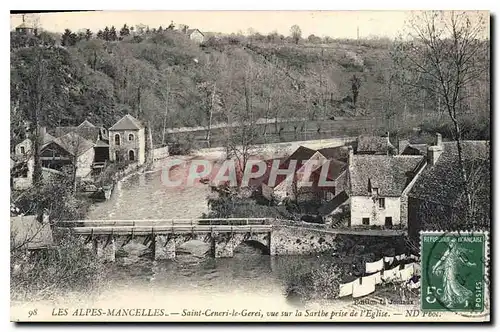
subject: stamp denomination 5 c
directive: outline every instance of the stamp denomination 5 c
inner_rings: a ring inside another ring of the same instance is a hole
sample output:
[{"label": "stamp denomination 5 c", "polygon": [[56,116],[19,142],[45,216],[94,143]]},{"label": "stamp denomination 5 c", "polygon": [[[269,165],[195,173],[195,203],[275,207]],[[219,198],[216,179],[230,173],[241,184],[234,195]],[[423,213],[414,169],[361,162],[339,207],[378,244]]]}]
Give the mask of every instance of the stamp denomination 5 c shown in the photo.
[{"label": "stamp denomination 5 c", "polygon": [[464,312],[482,312],[485,307],[485,279],[487,255],[487,234],[482,232],[475,233],[469,232],[422,232],[421,237],[422,276],[421,289],[421,302],[422,310]]}]

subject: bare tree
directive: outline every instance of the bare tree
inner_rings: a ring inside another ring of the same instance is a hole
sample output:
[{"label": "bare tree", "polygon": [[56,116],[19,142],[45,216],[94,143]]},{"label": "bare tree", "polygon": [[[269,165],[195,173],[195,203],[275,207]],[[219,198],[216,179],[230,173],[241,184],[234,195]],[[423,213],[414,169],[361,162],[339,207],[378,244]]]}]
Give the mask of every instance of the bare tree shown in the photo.
[{"label": "bare tree", "polygon": [[454,138],[457,144],[459,163],[467,199],[467,213],[470,214],[472,210],[472,198],[467,186],[468,176],[465,168],[461,141],[462,137],[461,119],[463,102],[467,100],[466,87],[479,79],[488,68],[488,60],[489,43],[485,34],[486,30],[484,19],[479,15],[466,12],[424,12],[414,16],[409,23],[409,41],[401,41],[397,46],[394,58],[395,62],[403,71],[403,83],[408,86],[414,88],[416,92],[426,91],[437,96],[447,112],[454,128]]},{"label": "bare tree", "polygon": [[351,88],[353,99],[353,104],[355,107],[358,99],[359,91],[361,87],[361,82],[360,78],[355,75],[354,74],[350,81],[351,83]]}]

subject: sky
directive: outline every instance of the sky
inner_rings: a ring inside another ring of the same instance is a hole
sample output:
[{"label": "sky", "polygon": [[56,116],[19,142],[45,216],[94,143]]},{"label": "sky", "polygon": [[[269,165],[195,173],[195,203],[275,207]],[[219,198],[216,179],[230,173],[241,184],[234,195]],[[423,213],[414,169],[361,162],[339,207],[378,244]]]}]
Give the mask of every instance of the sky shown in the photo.
[{"label": "sky", "polygon": [[[113,25],[119,29],[125,22],[129,25],[145,24],[152,28],[160,26],[167,27],[172,20],[176,24],[186,24],[191,28],[196,28],[202,31],[227,33],[248,32],[250,28],[258,32],[265,34],[275,31],[284,35],[289,35],[290,27],[295,24],[300,26],[304,38],[312,34],[322,37],[327,36],[335,38],[356,38],[359,26],[359,36],[363,38],[376,36],[394,38],[401,32],[410,15],[410,11],[102,11],[98,12],[82,12],[48,13],[37,14],[40,26],[47,31],[60,32],[67,28],[76,31],[84,28],[88,28],[95,32],[107,26]],[[22,22],[21,15],[11,15],[10,27],[13,29]],[[32,18],[27,14],[27,22]]]},{"label": "sky", "polygon": [[[168,26],[172,20],[177,24],[182,23],[203,31],[229,33],[241,31],[246,34],[250,28],[259,32],[267,34],[275,30],[280,34],[288,35],[291,26],[295,24],[299,25],[304,36],[311,34],[322,36],[341,37],[352,38],[356,37],[358,23],[360,27],[360,35],[392,35],[398,28],[403,26],[406,15],[405,12],[358,12],[284,11],[182,11],[112,11],[106,12],[53,13],[45,14],[39,14],[40,24],[43,28],[50,31],[61,32],[66,28],[73,30],[84,28],[89,28],[94,31],[101,29],[106,25],[120,27],[125,23],[129,25],[144,24],[153,27]],[[23,20],[17,15],[11,15],[11,29],[16,26]],[[390,20],[386,19],[390,16]]]}]

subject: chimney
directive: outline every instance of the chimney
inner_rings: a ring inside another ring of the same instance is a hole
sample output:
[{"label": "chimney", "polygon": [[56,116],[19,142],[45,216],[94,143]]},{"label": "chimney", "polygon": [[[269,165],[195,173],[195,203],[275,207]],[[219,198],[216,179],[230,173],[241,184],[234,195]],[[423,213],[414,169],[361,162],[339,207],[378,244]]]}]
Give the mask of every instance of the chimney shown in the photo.
[{"label": "chimney", "polygon": [[438,146],[442,147],[443,146],[442,143],[442,135],[440,133],[436,133],[435,145]]},{"label": "chimney", "polygon": [[443,151],[442,137],[441,134],[437,133],[436,136],[435,145],[431,146],[428,147],[427,151],[427,155],[428,163],[431,165],[435,165]]},{"label": "chimney", "polygon": [[386,132],[387,141],[390,145],[390,133],[388,132]]},{"label": "chimney", "polygon": [[353,157],[354,153],[353,152],[353,148],[352,146],[348,146],[348,167],[351,168],[353,164]]}]

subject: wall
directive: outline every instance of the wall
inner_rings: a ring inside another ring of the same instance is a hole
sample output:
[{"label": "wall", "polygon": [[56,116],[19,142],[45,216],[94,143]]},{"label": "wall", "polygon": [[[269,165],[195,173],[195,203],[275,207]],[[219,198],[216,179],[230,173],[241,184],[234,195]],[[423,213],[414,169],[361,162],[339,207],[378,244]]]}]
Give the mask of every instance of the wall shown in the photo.
[{"label": "wall", "polygon": [[351,196],[351,226],[357,226],[362,225],[362,218],[370,218],[370,226],[374,225],[383,226],[385,225],[385,217],[392,217],[392,223],[395,225],[400,223],[400,197],[385,197],[385,209],[379,208],[378,205],[378,199],[373,199],[372,197],[364,196]]},{"label": "wall", "polygon": [[157,148],[152,150],[153,158],[153,160],[156,160],[168,157],[169,155],[169,147],[167,146],[165,147]]},{"label": "wall", "polygon": [[204,37],[199,31],[195,31],[190,35],[190,39],[198,43],[202,43],[204,41]]},{"label": "wall", "polygon": [[[15,146],[15,154],[19,156],[22,156],[27,154],[30,152],[31,152],[32,147],[32,143],[30,139],[25,139],[25,140]],[[21,147],[24,147],[25,150],[24,155],[21,151]]]},{"label": "wall", "polygon": [[318,230],[307,228],[302,228],[294,226],[273,226],[273,230],[271,234],[271,242],[270,255],[295,255],[310,254],[324,251],[334,249],[336,245],[335,241],[337,234],[326,232],[322,230]]},{"label": "wall", "polygon": [[85,178],[89,176],[92,170],[92,166],[94,159],[94,148],[90,148],[84,153],[78,157],[77,161],[77,165],[76,176],[80,178]]},{"label": "wall", "polygon": [[[139,164],[143,164],[145,161],[145,129],[143,128],[139,130],[119,130],[121,131],[111,130],[109,132],[109,143],[110,147],[109,152],[110,153],[109,157],[110,161],[115,161],[115,152],[118,151],[120,155],[123,160],[129,160],[129,151],[133,149],[135,159]],[[120,134],[120,145],[115,145],[115,134]],[[130,134],[134,134],[134,139],[131,141],[128,140]]]}]

